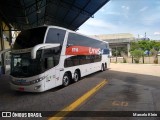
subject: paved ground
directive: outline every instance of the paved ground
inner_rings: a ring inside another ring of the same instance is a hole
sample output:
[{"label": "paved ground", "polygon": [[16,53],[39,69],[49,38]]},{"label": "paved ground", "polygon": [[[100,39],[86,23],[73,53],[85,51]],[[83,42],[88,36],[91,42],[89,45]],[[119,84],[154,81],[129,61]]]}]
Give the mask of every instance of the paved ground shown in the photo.
[{"label": "paved ground", "polygon": [[[62,109],[76,100],[81,96],[99,83],[105,79],[107,79],[109,82],[86,102],[76,109],[76,111],[160,111],[160,101],[159,103],[160,95],[160,65],[150,65],[128,64],[115,64],[111,64],[111,69],[104,72],[98,72],[94,74],[88,76],[84,78],[80,81],[65,88],[60,87],[41,93],[36,94],[34,93],[21,93],[12,91],[9,89],[8,80],[11,78],[7,76],[2,76],[0,80],[0,111],[22,111],[26,110],[35,111],[58,111]],[[93,119],[94,120],[126,120],[159,120],[160,118],[154,117],[138,117],[140,118],[134,117],[116,117],[118,118],[112,117],[108,118],[104,117],[77,117],[75,119],[83,120],[81,119],[89,120]],[[75,118],[69,117],[68,116],[67,120],[74,120]],[[41,119],[47,119],[46,117]]]},{"label": "paved ground", "polygon": [[134,73],[146,75],[159,76],[160,78],[160,64],[135,64],[121,63],[111,63],[111,70],[116,71],[125,72]]}]

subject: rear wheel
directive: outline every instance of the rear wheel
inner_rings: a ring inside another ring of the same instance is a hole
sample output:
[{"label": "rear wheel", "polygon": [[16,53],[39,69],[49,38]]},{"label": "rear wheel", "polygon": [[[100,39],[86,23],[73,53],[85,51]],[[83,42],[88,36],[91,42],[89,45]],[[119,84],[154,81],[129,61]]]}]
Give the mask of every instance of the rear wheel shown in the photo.
[{"label": "rear wheel", "polygon": [[103,72],[105,70],[104,65],[103,63],[101,67],[101,72]]},{"label": "rear wheel", "polygon": [[80,78],[80,76],[77,70],[74,72],[74,75],[73,82],[77,82]]},{"label": "rear wheel", "polygon": [[105,70],[107,70],[107,64],[105,63],[104,71]]},{"label": "rear wheel", "polygon": [[65,73],[63,77],[63,84],[61,84],[65,87],[69,85],[70,81],[70,77],[68,73]]}]

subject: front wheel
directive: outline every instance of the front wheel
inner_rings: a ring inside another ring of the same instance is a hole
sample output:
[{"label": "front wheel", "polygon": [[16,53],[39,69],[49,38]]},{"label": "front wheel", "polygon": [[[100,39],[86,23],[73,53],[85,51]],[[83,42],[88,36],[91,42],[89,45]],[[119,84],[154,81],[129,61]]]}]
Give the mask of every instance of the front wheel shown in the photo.
[{"label": "front wheel", "polygon": [[70,81],[70,77],[66,72],[63,77],[63,84],[61,84],[65,87],[69,85]]}]

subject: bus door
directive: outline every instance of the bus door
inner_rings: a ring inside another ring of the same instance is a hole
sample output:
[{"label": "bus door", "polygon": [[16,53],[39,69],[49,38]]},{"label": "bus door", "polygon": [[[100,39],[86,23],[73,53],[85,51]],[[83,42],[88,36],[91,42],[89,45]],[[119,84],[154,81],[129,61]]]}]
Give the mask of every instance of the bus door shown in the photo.
[{"label": "bus door", "polygon": [[44,66],[46,70],[45,74],[46,78],[45,83],[45,88],[48,89],[52,88],[56,86],[56,70],[54,66],[54,60],[52,56],[50,57],[44,58]]},{"label": "bus door", "polygon": [[64,75],[63,74],[60,68],[57,66],[55,69],[55,74],[56,72],[55,78],[56,86],[57,86],[61,85],[62,81],[62,79],[60,75]]}]

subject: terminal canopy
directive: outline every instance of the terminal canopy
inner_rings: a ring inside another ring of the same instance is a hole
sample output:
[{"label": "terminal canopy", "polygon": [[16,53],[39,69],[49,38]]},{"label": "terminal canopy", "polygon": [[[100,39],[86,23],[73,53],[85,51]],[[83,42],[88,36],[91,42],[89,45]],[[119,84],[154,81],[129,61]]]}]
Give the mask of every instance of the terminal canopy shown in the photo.
[{"label": "terminal canopy", "polygon": [[18,30],[21,30],[44,25],[54,25],[59,26],[73,30],[77,30],[83,23],[91,17],[93,17],[94,13],[98,11],[102,6],[106,4],[109,0],[0,0],[0,16],[2,16],[5,21],[6,22],[11,26]]}]

